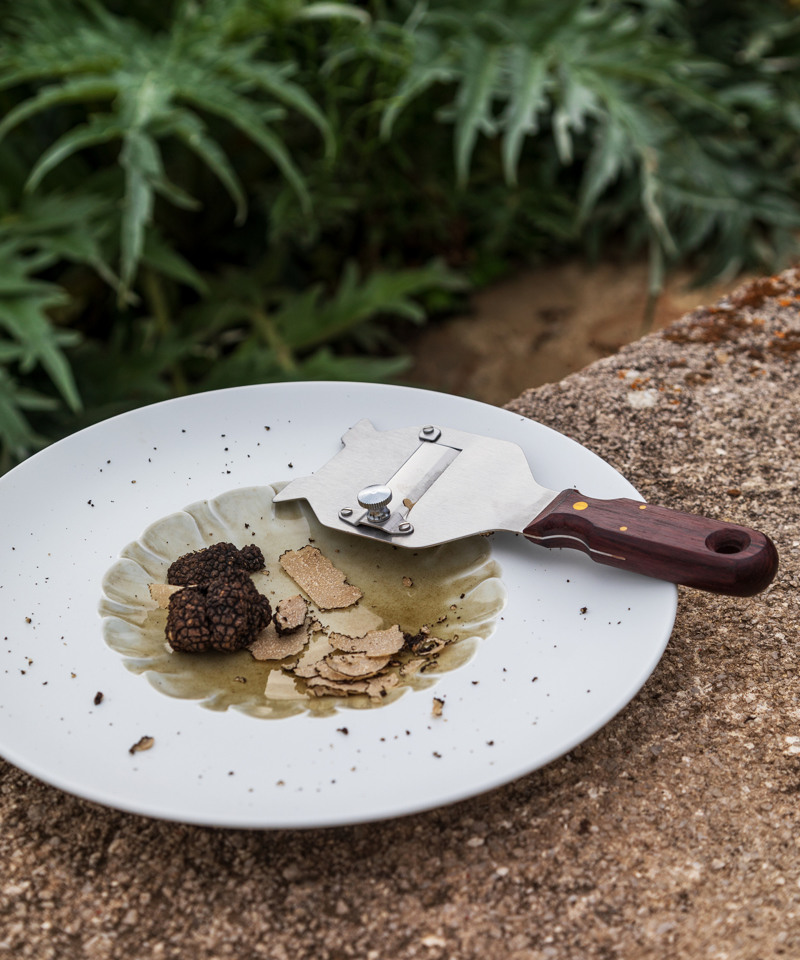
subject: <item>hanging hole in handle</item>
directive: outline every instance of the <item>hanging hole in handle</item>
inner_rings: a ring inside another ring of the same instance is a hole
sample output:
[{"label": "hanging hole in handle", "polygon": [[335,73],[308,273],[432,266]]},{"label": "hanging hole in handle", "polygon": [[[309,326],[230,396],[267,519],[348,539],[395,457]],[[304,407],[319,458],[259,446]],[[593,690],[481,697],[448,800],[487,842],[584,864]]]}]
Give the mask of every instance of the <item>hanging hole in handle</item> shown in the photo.
[{"label": "hanging hole in handle", "polygon": [[725,529],[713,531],[706,539],[706,545],[711,551],[721,554],[738,554],[747,548],[750,544],[751,540],[749,535],[744,531]]}]

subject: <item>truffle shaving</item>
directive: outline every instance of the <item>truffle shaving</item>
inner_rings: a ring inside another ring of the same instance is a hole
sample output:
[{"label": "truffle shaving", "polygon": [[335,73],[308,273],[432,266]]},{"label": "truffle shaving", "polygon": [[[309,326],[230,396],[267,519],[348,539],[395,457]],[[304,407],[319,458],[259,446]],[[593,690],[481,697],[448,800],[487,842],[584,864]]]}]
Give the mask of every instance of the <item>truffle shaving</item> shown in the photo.
[{"label": "truffle shaving", "polygon": [[287,701],[294,700],[306,700],[306,695],[298,690],[294,680],[292,676],[280,670],[272,670],[268,677],[264,692],[266,697],[273,700]]},{"label": "truffle shaving", "polygon": [[429,657],[439,652],[449,645],[449,641],[430,635],[428,628],[423,628],[421,632],[414,636],[408,636],[406,639],[406,646],[412,653]]},{"label": "truffle shaving", "polygon": [[305,621],[308,611],[308,604],[302,596],[298,595],[278,601],[273,618],[274,624],[279,634],[287,633],[295,630],[302,626]]},{"label": "truffle shaving", "polygon": [[321,660],[315,666],[316,672],[313,677],[320,677],[326,680],[342,683],[358,682],[361,679],[367,678],[355,678],[346,674],[342,673],[329,664],[326,660]]},{"label": "truffle shaving", "polygon": [[361,637],[349,637],[343,634],[330,633],[330,642],[339,650],[350,653],[362,653],[372,657],[390,656],[400,651],[405,644],[406,638],[398,625],[394,625],[387,629],[371,631]]},{"label": "truffle shaving", "polygon": [[334,651],[327,638],[323,636],[315,639],[308,649],[304,652],[293,671],[294,675],[305,679],[317,676],[317,664]]},{"label": "truffle shaving", "polygon": [[312,600],[322,610],[341,609],[354,605],[363,595],[362,591],[357,587],[347,583],[345,575],[339,570],[315,547],[308,545],[298,550],[288,550],[280,556],[279,561],[285,571]]},{"label": "truffle shaving", "polygon": [[390,657],[373,657],[357,653],[355,654],[334,654],[327,656],[323,662],[345,677],[360,678],[373,676],[381,672],[390,662]]},{"label": "truffle shaving", "polygon": [[367,681],[367,695],[374,701],[378,701],[388,693],[388,691],[399,685],[399,677],[394,673],[389,673],[381,676],[375,677]]},{"label": "truffle shaving", "polygon": [[424,666],[429,661],[425,658],[413,658],[400,665],[399,672],[402,677],[412,676],[419,672],[420,668]]},{"label": "truffle shaving", "polygon": [[305,624],[293,631],[281,634],[276,629],[275,625],[272,621],[258,636],[254,643],[248,647],[255,660],[281,660],[291,656],[295,656],[303,651],[309,639],[309,632]]},{"label": "truffle shaving", "polygon": [[346,682],[328,680],[321,677],[314,677],[306,681],[307,690],[312,696],[319,697],[328,695],[339,696],[348,696],[369,694],[369,681],[355,681],[351,680]]},{"label": "truffle shaving", "polygon": [[[374,702],[378,701],[401,682],[394,671],[360,678],[346,675],[332,668],[326,659],[315,664],[318,673],[305,681],[308,694],[315,697],[330,696],[347,696],[366,695]],[[390,662],[386,659],[384,666]]]},{"label": "truffle shaving", "polygon": [[175,593],[183,588],[183,586],[157,583],[150,583],[148,587],[151,598],[156,604],[159,609],[168,609],[171,596]]}]

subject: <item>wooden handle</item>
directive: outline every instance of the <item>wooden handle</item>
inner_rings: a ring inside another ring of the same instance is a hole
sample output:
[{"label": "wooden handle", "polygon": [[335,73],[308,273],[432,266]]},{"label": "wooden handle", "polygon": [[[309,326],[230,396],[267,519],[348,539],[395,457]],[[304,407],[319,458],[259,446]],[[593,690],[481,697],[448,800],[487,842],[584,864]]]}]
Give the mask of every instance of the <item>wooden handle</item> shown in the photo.
[{"label": "wooden handle", "polygon": [[742,526],[722,523],[700,516],[642,503],[630,499],[600,500],[584,496],[576,490],[565,490],[522,531],[528,539],[548,547],[569,547],[587,552],[594,561],[667,581],[713,592],[737,596],[751,596],[766,588],[778,570],[778,555],[772,541],[761,532]]}]

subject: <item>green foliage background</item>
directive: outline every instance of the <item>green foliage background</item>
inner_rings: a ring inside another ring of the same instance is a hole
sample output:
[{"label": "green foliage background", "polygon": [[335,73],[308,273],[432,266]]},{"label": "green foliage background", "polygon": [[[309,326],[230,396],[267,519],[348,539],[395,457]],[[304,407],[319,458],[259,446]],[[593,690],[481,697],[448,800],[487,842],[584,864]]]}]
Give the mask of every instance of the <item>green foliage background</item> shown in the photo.
[{"label": "green foliage background", "polygon": [[609,245],[649,253],[654,290],[669,265],[692,260],[709,277],[745,269],[775,269],[797,253],[800,110],[800,17],[795,5],[777,0],[603,0],[446,0],[343,3],[296,0],[29,0],[0,8],[0,468],[4,469],[56,437],[133,406],[183,393],[238,384],[300,378],[385,379],[402,372],[405,327],[453,305],[469,283],[482,284],[518,261],[576,253],[597,254]]}]

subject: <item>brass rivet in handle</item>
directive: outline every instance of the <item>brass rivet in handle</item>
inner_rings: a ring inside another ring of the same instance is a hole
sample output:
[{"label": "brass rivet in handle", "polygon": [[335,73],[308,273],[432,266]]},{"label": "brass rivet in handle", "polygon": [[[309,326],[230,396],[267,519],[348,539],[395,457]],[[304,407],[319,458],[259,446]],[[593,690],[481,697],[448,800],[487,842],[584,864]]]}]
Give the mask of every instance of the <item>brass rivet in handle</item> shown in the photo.
[{"label": "brass rivet in handle", "polygon": [[579,501],[573,504],[573,509],[578,510],[583,510],[588,508],[588,503],[584,501]]},{"label": "brass rivet in handle", "polygon": [[641,510],[643,510],[647,509],[647,505],[645,504],[643,504],[639,506],[640,511]]},{"label": "brass rivet in handle", "polygon": [[620,526],[619,529],[620,531],[624,531],[623,532],[628,530],[628,527],[626,526]]}]

